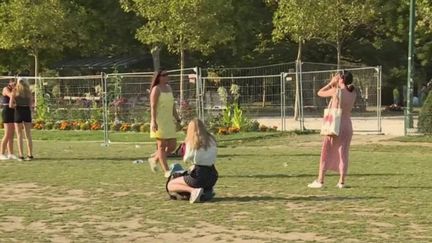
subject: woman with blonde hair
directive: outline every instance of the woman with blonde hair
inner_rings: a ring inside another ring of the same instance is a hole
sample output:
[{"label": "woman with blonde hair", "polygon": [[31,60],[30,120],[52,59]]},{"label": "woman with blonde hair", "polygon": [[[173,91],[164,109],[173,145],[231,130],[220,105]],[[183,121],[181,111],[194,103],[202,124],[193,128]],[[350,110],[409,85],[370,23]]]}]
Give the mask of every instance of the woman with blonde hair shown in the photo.
[{"label": "woman with blonde hair", "polygon": [[[29,161],[33,159],[33,148],[31,131],[32,125],[31,109],[32,99],[32,93],[28,81],[23,79],[18,79],[17,84],[15,89],[12,93],[12,96],[10,100],[9,107],[15,108],[14,120],[18,143],[18,154],[19,152],[18,160],[22,161],[25,160]],[[23,127],[27,143],[27,157],[24,159],[23,152]]]},{"label": "woman with blonde hair", "polygon": [[169,182],[167,188],[169,192],[186,192],[190,193],[190,203],[199,202],[202,194],[206,191],[212,191],[215,184],[216,184],[218,177],[218,173],[214,165],[216,160],[217,150],[217,144],[215,138],[207,131],[203,122],[196,118],[189,123],[185,142],[186,147],[185,154],[183,158],[184,162],[191,162],[192,166],[189,172],[185,176],[177,177]]},{"label": "woman with blonde hair", "polygon": [[157,139],[157,152],[151,157],[148,160],[150,167],[154,173],[157,169],[157,161],[160,164],[165,174],[165,178],[171,175],[167,162],[167,155],[174,151],[176,148],[176,120],[178,124],[180,120],[175,106],[173,93],[169,83],[169,79],[167,71],[161,68],[154,76],[151,84],[150,93],[151,119],[151,126],[150,137]]}]

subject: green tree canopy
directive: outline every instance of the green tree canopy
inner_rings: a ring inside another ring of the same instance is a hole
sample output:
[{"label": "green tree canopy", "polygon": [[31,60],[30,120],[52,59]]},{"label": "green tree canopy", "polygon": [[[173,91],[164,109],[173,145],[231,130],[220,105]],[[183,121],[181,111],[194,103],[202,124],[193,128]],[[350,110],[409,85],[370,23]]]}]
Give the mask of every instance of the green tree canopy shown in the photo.
[{"label": "green tree canopy", "polygon": [[[153,46],[157,46],[162,45],[167,47],[169,51],[176,54],[180,54],[180,66],[182,70],[184,66],[184,51],[196,51],[205,54],[209,54],[215,51],[215,47],[221,44],[231,41],[235,29],[226,21],[232,14],[233,9],[231,0],[121,0],[124,11],[133,11],[146,20],[146,24],[137,30],[136,37],[143,43]],[[181,87],[182,83],[183,74],[181,75]],[[180,95],[182,100],[182,92]]]},{"label": "green tree canopy", "polygon": [[53,50],[57,51],[61,50],[65,47],[74,45],[68,37],[71,27],[68,23],[67,17],[67,12],[60,0],[11,0],[0,3],[0,49],[17,49],[22,48],[35,58],[35,75],[37,75],[38,69],[38,57],[41,51],[46,50]]},{"label": "green tree canopy", "polygon": [[[327,44],[334,46],[337,51],[337,60],[340,64],[341,53],[344,42],[351,36],[356,29],[363,25],[369,24],[375,14],[373,1],[369,0],[322,0],[318,1],[312,0],[268,0],[269,3],[277,4],[277,8],[275,12],[273,22],[275,27],[273,33],[274,40],[282,40],[285,38],[289,38],[300,43],[304,40],[311,40],[316,39]],[[300,56],[300,47],[299,52],[298,56]]]}]

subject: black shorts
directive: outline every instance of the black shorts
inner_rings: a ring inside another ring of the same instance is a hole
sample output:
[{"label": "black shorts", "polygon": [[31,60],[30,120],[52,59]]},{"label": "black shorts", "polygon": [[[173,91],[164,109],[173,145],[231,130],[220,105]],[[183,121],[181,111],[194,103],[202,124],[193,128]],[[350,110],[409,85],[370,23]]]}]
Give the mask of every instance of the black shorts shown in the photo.
[{"label": "black shorts", "polygon": [[216,183],[218,179],[218,173],[214,165],[212,166],[203,166],[195,165],[195,168],[186,175],[185,174],[184,179],[187,185],[194,188],[204,188],[204,190],[211,189]]},{"label": "black shorts", "polygon": [[15,111],[15,109],[10,108],[7,106],[3,106],[2,113],[2,119],[3,123],[14,123]]},{"label": "black shorts", "polygon": [[27,123],[31,123],[32,121],[31,112],[30,107],[26,106],[17,106],[15,111],[14,122],[17,123],[23,123],[23,122]]}]

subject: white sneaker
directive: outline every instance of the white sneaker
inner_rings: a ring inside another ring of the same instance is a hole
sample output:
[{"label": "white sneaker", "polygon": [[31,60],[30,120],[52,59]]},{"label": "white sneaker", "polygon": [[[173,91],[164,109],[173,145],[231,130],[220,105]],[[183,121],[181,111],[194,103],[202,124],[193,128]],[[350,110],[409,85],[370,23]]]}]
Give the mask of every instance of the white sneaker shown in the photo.
[{"label": "white sneaker", "polygon": [[204,189],[202,188],[196,188],[198,189],[194,189],[191,193],[189,202],[192,204],[196,202],[200,202],[200,198],[203,193]]},{"label": "white sneaker", "polygon": [[338,187],[340,189],[342,189],[346,187],[345,184],[339,183],[335,186]]},{"label": "white sneaker", "polygon": [[308,184],[308,188],[323,188],[324,186],[325,185],[317,180],[314,180],[312,183]]},{"label": "white sneaker", "polygon": [[8,158],[9,159],[17,160],[19,158],[17,156],[13,154],[10,154],[7,156]]},{"label": "white sneaker", "polygon": [[9,160],[9,157],[3,154],[0,155],[0,160],[4,161],[5,160]]},{"label": "white sneaker", "polygon": [[156,160],[154,158],[150,157],[149,159],[148,157],[148,161],[151,171],[155,173],[158,169]]},{"label": "white sneaker", "polygon": [[165,172],[164,171],[164,176],[165,178],[169,178],[172,174],[172,172],[173,171],[169,170]]}]

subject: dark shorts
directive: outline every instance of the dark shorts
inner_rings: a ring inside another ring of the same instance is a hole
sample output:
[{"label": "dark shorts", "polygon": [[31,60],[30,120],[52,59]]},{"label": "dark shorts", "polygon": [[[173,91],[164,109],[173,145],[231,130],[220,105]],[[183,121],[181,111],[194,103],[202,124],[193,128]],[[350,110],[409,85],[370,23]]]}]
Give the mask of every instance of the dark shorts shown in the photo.
[{"label": "dark shorts", "polygon": [[211,189],[216,183],[218,179],[218,173],[214,166],[203,166],[195,165],[195,168],[186,175],[185,174],[184,179],[187,185],[194,188],[204,188],[204,190],[209,189]]},{"label": "dark shorts", "polygon": [[3,106],[2,113],[2,119],[3,123],[14,123],[15,111],[15,109],[10,108],[7,106]]},{"label": "dark shorts", "polygon": [[32,121],[31,112],[30,107],[26,106],[17,106],[15,111],[14,122],[17,123],[23,123],[23,122],[27,123],[31,123]]}]

